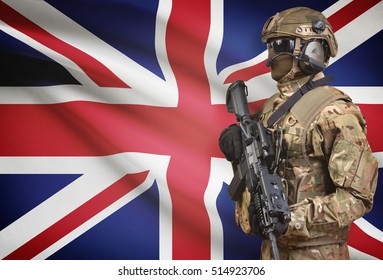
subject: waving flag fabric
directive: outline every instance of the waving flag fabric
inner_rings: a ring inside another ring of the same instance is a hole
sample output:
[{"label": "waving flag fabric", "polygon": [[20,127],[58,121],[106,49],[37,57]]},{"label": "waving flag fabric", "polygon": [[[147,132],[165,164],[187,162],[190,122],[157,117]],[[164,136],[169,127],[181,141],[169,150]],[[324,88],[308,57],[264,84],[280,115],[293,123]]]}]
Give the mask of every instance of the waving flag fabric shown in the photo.
[{"label": "waving flag fabric", "polygon": [[[248,85],[252,110],[256,110],[277,90],[265,62],[267,54],[259,38],[265,20],[278,11],[295,6],[306,6],[308,1],[192,0],[113,0],[2,0],[0,4],[0,131],[0,259],[259,259],[260,239],[245,235],[234,223],[234,206],[227,196],[227,186],[232,176],[230,165],[219,151],[218,137],[221,130],[235,121],[233,116],[226,112],[225,95],[228,85],[237,79],[245,80]],[[373,211],[353,223],[349,244],[353,258],[383,258],[383,193],[383,140],[380,135],[383,124],[383,82],[381,72],[381,44],[383,37],[383,2],[375,0],[327,1],[309,3],[329,18],[339,42],[339,54],[325,71],[335,77],[333,85],[347,92],[360,107],[367,120],[369,142],[379,162],[380,176]]]}]

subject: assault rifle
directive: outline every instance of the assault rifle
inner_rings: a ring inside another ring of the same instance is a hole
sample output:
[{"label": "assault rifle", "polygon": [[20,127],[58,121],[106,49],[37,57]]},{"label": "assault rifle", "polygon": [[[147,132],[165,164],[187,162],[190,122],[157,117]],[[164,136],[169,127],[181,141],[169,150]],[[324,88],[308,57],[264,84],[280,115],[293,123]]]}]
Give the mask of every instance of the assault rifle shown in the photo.
[{"label": "assault rifle", "polygon": [[250,116],[247,99],[247,87],[243,81],[236,81],[229,86],[226,97],[226,104],[228,112],[234,113],[241,129],[241,134],[243,150],[241,158],[233,163],[234,176],[228,189],[229,195],[232,200],[238,201],[246,186],[251,195],[251,202],[249,207],[250,219],[254,235],[270,240],[272,252],[274,259],[280,259],[276,238],[285,232],[291,217],[286,196],[283,190],[281,178],[276,174],[270,172],[275,156],[271,132],[262,125],[261,121],[254,121]]}]

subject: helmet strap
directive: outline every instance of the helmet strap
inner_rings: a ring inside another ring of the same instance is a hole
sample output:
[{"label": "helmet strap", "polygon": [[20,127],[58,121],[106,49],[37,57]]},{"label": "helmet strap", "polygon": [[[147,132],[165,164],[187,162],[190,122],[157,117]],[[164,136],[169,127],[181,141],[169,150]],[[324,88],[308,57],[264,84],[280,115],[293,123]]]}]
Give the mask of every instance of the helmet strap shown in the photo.
[{"label": "helmet strap", "polygon": [[[297,59],[293,59],[293,64],[291,70],[277,82],[282,83],[290,81],[294,79],[296,74],[297,73],[302,71],[299,66],[298,64],[298,60]],[[293,54],[295,57],[299,57],[301,54],[301,38],[297,37],[295,37],[295,42],[294,47]]]}]

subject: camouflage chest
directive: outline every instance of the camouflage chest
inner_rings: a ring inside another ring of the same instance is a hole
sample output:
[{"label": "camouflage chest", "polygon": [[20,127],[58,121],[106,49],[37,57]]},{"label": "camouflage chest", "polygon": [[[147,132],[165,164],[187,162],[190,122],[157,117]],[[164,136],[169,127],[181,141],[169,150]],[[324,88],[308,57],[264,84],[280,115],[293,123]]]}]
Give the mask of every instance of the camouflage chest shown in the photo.
[{"label": "camouflage chest", "polygon": [[[276,137],[276,145],[281,147],[280,158],[280,163],[277,170],[280,176],[287,181],[288,188],[286,192],[289,198],[289,205],[297,203],[309,197],[322,196],[334,191],[334,186],[328,172],[326,159],[322,151],[321,142],[322,135],[318,129],[317,117],[325,107],[331,103],[339,99],[345,99],[346,96],[324,89],[328,87],[319,87],[305,94],[273,128],[276,131],[280,130],[282,137]],[[273,112],[268,112],[265,117],[268,118]]]}]

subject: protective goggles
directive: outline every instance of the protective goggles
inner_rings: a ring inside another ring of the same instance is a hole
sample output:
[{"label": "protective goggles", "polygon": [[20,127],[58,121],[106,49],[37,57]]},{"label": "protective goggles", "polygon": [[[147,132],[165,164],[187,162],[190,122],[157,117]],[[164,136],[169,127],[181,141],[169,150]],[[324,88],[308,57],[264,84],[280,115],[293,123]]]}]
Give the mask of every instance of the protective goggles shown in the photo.
[{"label": "protective goggles", "polygon": [[286,38],[281,38],[277,39],[274,39],[267,43],[267,45],[269,49],[273,49],[275,53],[280,53],[284,52],[293,53],[295,42],[295,40],[294,39]]}]

